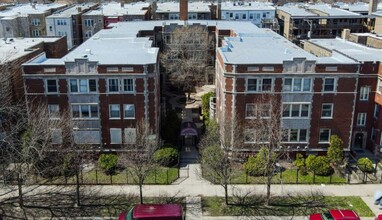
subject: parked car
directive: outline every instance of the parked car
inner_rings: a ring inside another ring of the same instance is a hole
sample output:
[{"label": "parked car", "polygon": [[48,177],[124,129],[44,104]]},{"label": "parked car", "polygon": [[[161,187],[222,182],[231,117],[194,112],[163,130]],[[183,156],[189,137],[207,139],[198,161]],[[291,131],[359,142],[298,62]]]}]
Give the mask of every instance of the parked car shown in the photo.
[{"label": "parked car", "polygon": [[378,214],[380,215],[376,216],[375,220],[382,220],[382,214]]},{"label": "parked car", "polygon": [[309,220],[360,220],[360,218],[356,212],[352,210],[330,210],[323,213],[321,213],[311,214]]},{"label": "parked car", "polygon": [[119,220],[184,220],[182,208],[183,207],[179,204],[144,204],[140,205],[137,205],[130,210],[129,212],[125,211],[120,214],[119,216]]}]

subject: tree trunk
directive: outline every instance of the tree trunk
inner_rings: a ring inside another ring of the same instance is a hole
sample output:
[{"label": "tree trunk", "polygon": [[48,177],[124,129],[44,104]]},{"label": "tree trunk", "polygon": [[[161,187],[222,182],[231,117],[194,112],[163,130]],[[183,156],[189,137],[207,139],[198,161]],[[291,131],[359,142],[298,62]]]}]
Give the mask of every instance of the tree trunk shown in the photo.
[{"label": "tree trunk", "polygon": [[140,204],[143,204],[143,194],[142,187],[143,189],[143,184],[139,184],[140,196]]},{"label": "tree trunk", "polygon": [[78,208],[81,204],[80,203],[80,185],[79,176],[78,167],[76,170],[76,204]]},{"label": "tree trunk", "polygon": [[187,93],[187,100],[190,100],[191,99],[190,94],[191,96],[191,92],[190,89]]},{"label": "tree trunk", "polygon": [[224,185],[225,195],[225,202],[227,206],[229,204],[228,199],[228,184],[226,184]]},{"label": "tree trunk", "polygon": [[270,203],[271,191],[271,179],[268,175],[267,180],[267,187],[266,202],[267,207]]},{"label": "tree trunk", "polygon": [[17,183],[18,181],[18,196],[20,208],[23,208],[24,204],[23,196],[22,185],[22,177],[21,179],[20,174],[18,174]]}]

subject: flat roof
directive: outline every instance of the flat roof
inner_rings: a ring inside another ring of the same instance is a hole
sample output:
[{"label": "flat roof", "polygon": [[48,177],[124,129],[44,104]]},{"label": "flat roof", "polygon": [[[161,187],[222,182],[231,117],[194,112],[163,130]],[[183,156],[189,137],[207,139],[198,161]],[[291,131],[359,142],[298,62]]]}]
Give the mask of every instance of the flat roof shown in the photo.
[{"label": "flat roof", "polygon": [[278,10],[283,11],[288,14],[289,14],[293,17],[298,17],[313,16],[318,17],[318,15],[311,12],[310,12],[304,8],[302,8],[297,5],[286,5],[288,6],[283,6],[275,8]]},{"label": "flat roof", "polygon": [[317,10],[322,12],[328,14],[328,16],[343,16],[345,17],[350,16],[354,17],[355,16],[361,16],[360,14],[342,9],[330,6],[331,5],[323,4],[317,4],[315,5],[309,5],[309,9],[312,10]]},{"label": "flat roof", "polygon": [[221,10],[238,11],[242,10],[245,11],[251,10],[252,11],[257,11],[262,10],[260,11],[267,10],[271,10],[275,11],[275,8],[272,3],[264,2],[243,2],[239,4],[238,2],[230,2],[224,1],[226,2],[221,3]]},{"label": "flat roof", "polygon": [[0,17],[11,17],[23,15],[33,14],[37,14],[44,13],[49,10],[58,8],[66,6],[66,4],[58,3],[52,3],[48,4],[36,4],[34,9],[31,4],[18,4],[14,6],[9,7],[5,10],[0,11]]},{"label": "flat roof", "polygon": [[340,38],[335,38],[337,39],[314,39],[308,40],[308,41],[327,49],[332,50],[338,51],[339,53],[344,54],[352,58],[361,62],[373,61],[372,62],[382,61],[382,54],[380,49],[371,48],[360,44],[344,40]]},{"label": "flat roof", "polygon": [[[179,13],[180,2],[164,2],[162,3],[157,3],[157,8],[156,13]],[[188,11],[189,13],[202,12],[210,12],[210,8],[209,7],[210,3],[209,2],[205,2],[199,1],[201,2],[188,2]]]},{"label": "flat roof", "polygon": [[[74,15],[80,14],[83,11],[90,8],[95,6],[97,4],[95,3],[86,3],[82,4],[72,5],[71,7],[63,9],[63,10],[56,12],[53,14],[47,17],[47,18],[58,17],[68,17]],[[81,8],[81,10],[79,13],[78,8]]]},{"label": "flat roof", "polygon": [[42,42],[54,42],[61,38],[53,37],[42,37],[40,38],[7,38],[6,42],[2,38],[0,41],[0,62],[5,61],[11,61],[17,59],[30,53],[34,51],[35,50],[30,48],[34,47]]},{"label": "flat roof", "polygon": [[147,13],[147,9],[143,9],[143,8],[147,8],[151,5],[150,4],[145,2],[141,2],[129,3],[130,4],[125,3],[123,8],[122,6],[121,8],[121,4],[117,2],[109,2],[111,3],[106,3],[101,5],[98,9],[89,11],[90,12],[85,13],[85,15],[96,15],[113,16],[134,15],[144,15]]}]

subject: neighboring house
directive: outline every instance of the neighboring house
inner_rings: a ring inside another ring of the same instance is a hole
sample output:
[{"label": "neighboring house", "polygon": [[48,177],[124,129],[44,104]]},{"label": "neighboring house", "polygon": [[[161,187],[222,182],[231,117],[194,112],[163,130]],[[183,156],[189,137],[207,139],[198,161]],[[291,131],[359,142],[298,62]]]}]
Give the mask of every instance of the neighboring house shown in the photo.
[{"label": "neighboring house", "polygon": [[330,136],[334,134],[338,135],[344,143],[344,151],[350,151],[355,103],[357,92],[357,86],[359,62],[335,52],[327,57],[317,57],[307,52],[269,30],[255,28],[240,28],[239,24],[232,30],[234,37],[226,37],[223,42],[223,46],[217,49],[216,68],[216,117],[219,123],[223,123],[233,120],[241,124],[244,134],[243,143],[237,151],[244,154],[258,150],[261,145],[267,144],[267,136],[259,141],[251,125],[251,120],[271,120],[270,107],[259,100],[268,94],[274,96],[276,101],[272,107],[280,110],[282,115],[281,123],[285,133],[281,145],[284,149],[288,149],[291,156],[297,152],[319,154],[325,154],[329,143]]},{"label": "neighboring house", "polygon": [[357,95],[354,101],[356,107],[351,111],[354,111],[354,116],[351,141],[352,146],[356,148],[367,148],[373,152],[380,152],[381,134],[382,124],[380,112],[381,105],[378,101],[378,96],[382,90],[378,90],[377,83],[379,83],[378,77],[378,73],[382,72],[382,68],[381,63],[382,59],[382,55],[379,49],[371,48],[339,38],[334,39],[313,39],[304,42],[304,49],[320,57],[325,57],[333,55],[335,53],[339,53],[360,63],[359,76],[357,82]]},{"label": "neighboring house", "polygon": [[318,4],[314,5],[289,5],[277,7],[276,13],[279,20],[280,28],[280,33],[289,40],[297,44],[301,40],[311,38],[335,38],[336,36],[340,36],[343,29],[349,29],[353,32],[363,32],[368,29],[366,24],[369,16],[356,13],[322,4]]},{"label": "neighboring house", "polygon": [[[156,20],[179,20],[180,18],[180,2],[165,2],[161,3],[157,3],[153,7],[153,19]],[[208,2],[203,2],[199,1],[195,2],[189,2],[182,0],[182,2],[184,2],[188,5],[188,9],[187,20],[210,20],[211,18],[211,14],[210,3]]]},{"label": "neighboring house", "polygon": [[22,78],[22,70],[21,65],[44,51],[49,58],[58,58],[64,56],[67,52],[66,40],[64,37],[60,38],[52,37],[45,37],[43,38],[10,38],[0,41],[0,74],[1,78],[0,82],[2,88],[7,87],[8,94],[1,94],[0,97],[7,96],[6,99],[10,101],[20,102],[24,100],[24,86]]},{"label": "neighboring house", "polygon": [[[60,59],[49,59],[43,54],[23,65],[26,94],[25,94],[28,105],[41,101],[47,104],[52,118],[56,117],[67,110],[69,111],[74,125],[73,129],[74,139],[77,144],[87,144],[106,149],[120,149],[122,144],[134,143],[133,138],[136,134],[137,122],[148,120],[154,133],[159,135],[160,111],[159,49],[151,46],[153,41],[146,37],[137,37],[125,34],[116,28],[101,31],[73,50],[67,55]],[[59,144],[63,138],[57,138],[54,142]]]},{"label": "neighboring house", "polygon": [[68,49],[70,49],[81,44],[83,42],[82,23],[82,14],[99,6],[95,3],[85,3],[87,4],[74,5],[69,8],[62,10],[51,15],[46,18],[47,36],[66,36],[67,38]]},{"label": "neighboring house", "polygon": [[3,10],[0,10],[0,37],[33,37],[44,36],[48,33],[46,33],[45,17],[50,15],[55,11],[66,7],[66,4],[52,3],[50,4],[18,4],[14,6],[10,6]]},{"label": "neighboring house", "polygon": [[150,4],[143,2],[138,2],[127,4],[123,3],[112,2],[103,4],[98,8],[85,13],[82,16],[82,26],[83,36],[84,40],[86,40],[99,31],[108,27],[109,24],[124,21],[150,20],[151,16],[150,11]]},{"label": "neighboring house", "polygon": [[221,19],[224,20],[247,21],[250,21],[259,27],[268,28],[273,29],[278,27],[277,20],[275,22],[275,12],[276,10],[271,3],[261,2],[222,2],[221,5]]}]

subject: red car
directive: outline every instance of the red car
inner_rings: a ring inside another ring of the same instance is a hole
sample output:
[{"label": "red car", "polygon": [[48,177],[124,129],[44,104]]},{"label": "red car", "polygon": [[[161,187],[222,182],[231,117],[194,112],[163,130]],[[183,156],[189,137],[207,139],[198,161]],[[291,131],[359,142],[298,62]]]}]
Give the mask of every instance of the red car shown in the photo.
[{"label": "red car", "polygon": [[352,210],[330,210],[323,213],[311,214],[309,219],[312,220],[360,220],[360,218],[356,212]]},{"label": "red car", "polygon": [[142,205],[137,205],[128,212],[124,211],[119,216],[119,220],[184,220],[183,215],[182,206],[178,204],[167,204],[161,205],[146,204]]}]

